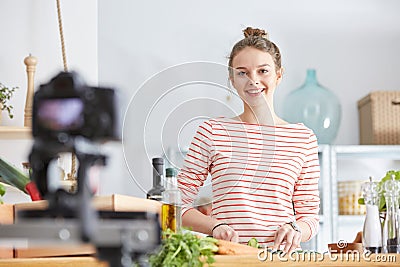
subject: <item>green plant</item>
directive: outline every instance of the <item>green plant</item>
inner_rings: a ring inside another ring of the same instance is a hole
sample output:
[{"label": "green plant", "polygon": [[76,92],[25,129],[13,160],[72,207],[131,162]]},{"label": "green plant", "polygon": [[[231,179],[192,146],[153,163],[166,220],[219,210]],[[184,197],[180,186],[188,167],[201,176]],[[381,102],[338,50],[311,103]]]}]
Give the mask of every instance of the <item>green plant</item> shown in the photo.
[{"label": "green plant", "polygon": [[214,255],[218,250],[217,244],[218,240],[211,237],[206,237],[200,238],[189,232],[185,232],[179,231],[175,233],[168,229],[162,233],[163,239],[162,245],[159,252],[150,256],[149,261],[151,267],[201,267],[206,263],[208,267],[215,262]]},{"label": "green plant", "polygon": [[13,108],[14,107],[7,102],[12,98],[12,97],[16,89],[18,89],[18,87],[11,87],[13,88],[8,87],[1,83],[0,84],[0,108],[1,110],[5,110],[7,111],[10,118],[12,119],[13,117],[13,115],[11,111]]},{"label": "green plant", "polygon": [[26,185],[30,182],[30,180],[29,176],[19,169],[4,159],[0,156],[0,182],[10,185],[22,191],[23,192],[28,193],[26,189]]}]

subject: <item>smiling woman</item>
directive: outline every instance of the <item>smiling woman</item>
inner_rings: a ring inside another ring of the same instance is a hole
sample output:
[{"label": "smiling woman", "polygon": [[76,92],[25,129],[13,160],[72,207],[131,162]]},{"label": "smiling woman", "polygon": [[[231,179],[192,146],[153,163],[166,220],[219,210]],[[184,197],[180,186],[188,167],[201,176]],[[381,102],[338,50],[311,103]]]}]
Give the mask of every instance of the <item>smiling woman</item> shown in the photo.
[{"label": "smiling woman", "polygon": [[[314,236],[318,230],[319,195],[318,188],[319,175],[318,146],[315,133],[302,124],[290,124],[278,117],[274,110],[273,101],[274,93],[282,78],[281,56],[278,47],[268,39],[264,30],[248,28],[244,30],[245,37],[233,47],[229,61],[229,79],[243,102],[243,112],[236,117],[209,119],[200,126],[190,146],[183,166],[178,176],[179,186],[183,193],[182,198],[184,204],[182,220],[183,225],[216,238],[246,244],[251,238],[255,238],[263,245],[282,249],[286,252],[292,251]],[[211,217],[203,214],[191,205],[200,188],[204,183],[209,173],[212,178],[212,206]]]}]

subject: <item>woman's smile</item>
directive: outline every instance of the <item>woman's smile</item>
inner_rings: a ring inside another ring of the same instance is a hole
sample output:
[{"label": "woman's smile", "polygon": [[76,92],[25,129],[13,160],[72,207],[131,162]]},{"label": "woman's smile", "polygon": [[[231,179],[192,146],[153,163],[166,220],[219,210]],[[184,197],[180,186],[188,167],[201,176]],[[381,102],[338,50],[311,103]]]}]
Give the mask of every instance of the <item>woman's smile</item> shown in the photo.
[{"label": "woman's smile", "polygon": [[250,96],[253,97],[257,97],[262,95],[262,94],[265,90],[265,88],[251,88],[253,89],[249,89],[245,90],[245,93]]}]

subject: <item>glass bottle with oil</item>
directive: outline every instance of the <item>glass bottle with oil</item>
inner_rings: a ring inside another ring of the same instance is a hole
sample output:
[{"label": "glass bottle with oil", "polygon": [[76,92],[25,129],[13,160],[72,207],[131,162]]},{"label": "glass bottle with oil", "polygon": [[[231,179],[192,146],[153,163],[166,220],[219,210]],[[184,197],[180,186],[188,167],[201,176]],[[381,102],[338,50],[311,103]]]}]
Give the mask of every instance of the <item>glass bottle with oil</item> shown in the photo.
[{"label": "glass bottle with oil", "polygon": [[166,171],[165,190],[162,194],[162,209],[161,214],[162,218],[161,225],[163,231],[170,229],[175,232],[180,229],[181,225],[181,193],[177,186],[177,179],[176,177],[177,173],[176,169],[172,168],[167,168]]}]

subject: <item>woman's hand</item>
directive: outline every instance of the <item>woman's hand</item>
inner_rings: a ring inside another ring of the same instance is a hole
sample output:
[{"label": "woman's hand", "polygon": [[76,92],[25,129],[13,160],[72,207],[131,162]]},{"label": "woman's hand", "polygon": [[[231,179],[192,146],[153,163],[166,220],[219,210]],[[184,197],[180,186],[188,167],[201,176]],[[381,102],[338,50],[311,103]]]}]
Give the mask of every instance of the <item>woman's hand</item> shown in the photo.
[{"label": "woman's hand", "polygon": [[286,253],[290,253],[299,247],[301,241],[302,235],[301,231],[297,230],[296,230],[289,224],[284,224],[279,228],[275,234],[274,244],[273,248],[274,250],[278,250],[280,246],[283,242],[286,242],[283,251]]},{"label": "woman's hand", "polygon": [[220,239],[233,242],[237,242],[239,241],[239,237],[236,231],[228,225],[223,223],[219,223],[215,224],[213,229],[212,232],[212,236],[217,239]]}]

